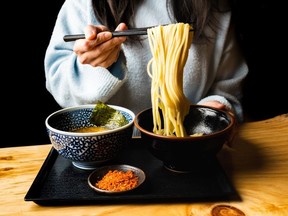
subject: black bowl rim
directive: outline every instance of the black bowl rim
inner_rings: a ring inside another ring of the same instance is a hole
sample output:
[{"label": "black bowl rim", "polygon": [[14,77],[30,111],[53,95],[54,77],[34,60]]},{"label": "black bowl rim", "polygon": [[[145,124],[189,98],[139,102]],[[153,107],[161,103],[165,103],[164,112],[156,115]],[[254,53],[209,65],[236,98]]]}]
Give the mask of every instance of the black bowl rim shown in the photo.
[{"label": "black bowl rim", "polygon": [[94,136],[110,134],[124,130],[134,125],[135,115],[135,113],[129,109],[122,106],[107,104],[109,106],[117,110],[121,110],[125,112],[126,112],[132,116],[132,121],[125,125],[121,127],[110,130],[108,130],[101,132],[89,132],[85,133],[81,132],[81,133],[65,131],[56,129],[49,125],[49,119],[56,115],[72,110],[76,110],[88,108],[94,108],[95,106],[95,104],[85,104],[87,105],[82,105],[69,107],[58,110],[49,115],[45,120],[45,124],[48,130],[52,131],[52,132],[64,135],[73,136],[79,136],[83,137],[88,136]]},{"label": "black bowl rim", "polygon": [[180,140],[187,141],[192,140],[205,139],[209,137],[212,137],[217,136],[233,129],[236,123],[234,115],[229,111],[226,111],[215,108],[208,106],[205,105],[191,104],[190,107],[205,108],[211,109],[215,111],[220,112],[228,116],[230,121],[229,125],[225,128],[219,131],[201,136],[193,136],[181,137],[167,136],[156,134],[147,130],[143,129],[138,123],[138,119],[141,114],[146,111],[152,109],[152,107],[145,109],[136,114],[136,115],[134,119],[134,124],[135,126],[140,132],[152,137],[159,139],[166,140],[175,140],[182,141]]}]

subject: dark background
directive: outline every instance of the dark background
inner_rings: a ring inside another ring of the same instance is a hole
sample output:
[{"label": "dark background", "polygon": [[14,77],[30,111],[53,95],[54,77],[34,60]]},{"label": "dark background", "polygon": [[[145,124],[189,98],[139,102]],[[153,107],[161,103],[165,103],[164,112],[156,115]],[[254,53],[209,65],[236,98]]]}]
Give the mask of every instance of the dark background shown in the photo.
[{"label": "dark background", "polygon": [[[3,24],[2,45],[2,79],[2,125],[3,131],[0,147],[43,144],[50,143],[45,127],[45,118],[51,113],[61,108],[47,91],[45,86],[44,63],[44,54],[49,41],[58,12],[64,0],[50,0],[46,1],[13,3],[9,8],[10,17],[7,17],[7,24]],[[250,71],[244,86],[244,92],[243,105],[247,121],[254,120],[260,120],[273,117],[280,114],[288,113],[287,102],[287,83],[286,78],[287,74],[286,63],[287,40],[284,32],[287,25],[285,21],[287,16],[283,5],[279,4],[275,5],[268,4],[269,1],[249,0],[234,1],[239,39],[247,60]],[[15,22],[11,21],[14,16]],[[2,18],[2,23],[6,21]]]},{"label": "dark background", "polygon": [[247,120],[260,120],[273,117],[280,114],[288,113],[287,95],[288,91],[287,74],[287,37],[285,33],[287,25],[287,13],[286,9],[282,3],[278,3],[265,0],[234,0],[235,5],[236,19],[237,26],[243,50],[246,57],[249,68],[249,73],[244,86],[244,92],[243,105]]},{"label": "dark background", "polygon": [[[0,147],[41,144],[45,144],[50,143],[45,126],[45,118],[51,113],[60,108],[54,99],[46,89],[45,85],[44,62],[44,56],[53,28],[58,12],[64,0],[51,0],[47,1],[24,1],[10,2],[8,14],[7,21],[8,23],[2,31],[5,31],[6,38],[2,36],[2,56],[4,56],[4,60],[2,60],[2,77],[6,78],[2,82],[1,90],[2,94],[2,128],[4,128],[2,135]],[[5,22],[4,18],[1,22]]]}]

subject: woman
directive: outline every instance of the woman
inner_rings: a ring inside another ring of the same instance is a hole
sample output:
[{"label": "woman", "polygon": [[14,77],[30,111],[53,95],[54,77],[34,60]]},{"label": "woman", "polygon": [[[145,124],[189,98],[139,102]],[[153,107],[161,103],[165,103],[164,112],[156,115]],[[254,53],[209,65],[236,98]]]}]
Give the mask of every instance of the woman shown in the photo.
[{"label": "woman", "polygon": [[[185,94],[193,104],[202,104],[222,109],[227,109],[233,111],[239,121],[243,121],[243,113],[240,101],[242,95],[241,90],[242,82],[248,72],[248,68],[237,44],[231,18],[231,13],[227,1],[207,0],[170,0],[165,1],[143,0],[66,0],[63,5],[58,15],[49,45],[46,52],[45,63],[46,86],[48,90],[62,107],[94,103],[99,100],[106,103],[127,107],[136,113],[151,106],[150,87],[151,87],[150,78],[147,73],[147,64],[152,57],[147,36],[129,37],[113,37],[109,31],[119,31],[131,28],[151,26],[180,22],[192,23],[195,33],[184,71],[184,90]],[[63,42],[63,35],[77,34],[85,32],[85,39],[80,39],[74,42]]]}]

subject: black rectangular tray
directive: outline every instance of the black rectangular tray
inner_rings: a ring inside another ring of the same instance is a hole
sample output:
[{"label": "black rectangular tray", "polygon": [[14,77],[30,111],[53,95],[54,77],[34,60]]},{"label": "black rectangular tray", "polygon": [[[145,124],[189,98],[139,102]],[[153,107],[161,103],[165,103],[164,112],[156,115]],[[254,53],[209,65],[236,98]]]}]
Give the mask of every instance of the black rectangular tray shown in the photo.
[{"label": "black rectangular tray", "polygon": [[89,187],[87,180],[91,170],[82,170],[73,166],[71,161],[59,156],[57,151],[52,147],[47,157],[23,200],[28,201],[32,201],[40,205],[67,205],[71,204],[75,205],[90,204],[143,203],[194,202],[199,202],[203,201],[207,202],[239,200],[239,196],[216,158],[209,161],[203,162],[199,161],[199,168],[190,173],[177,173],[166,169],[160,160],[156,159],[146,148],[145,144],[141,143],[141,138],[136,138],[126,147],[116,159],[102,165],[113,164],[127,164],[141,168],[146,173],[146,180],[140,187],[133,191],[124,193],[111,195],[98,193]]}]

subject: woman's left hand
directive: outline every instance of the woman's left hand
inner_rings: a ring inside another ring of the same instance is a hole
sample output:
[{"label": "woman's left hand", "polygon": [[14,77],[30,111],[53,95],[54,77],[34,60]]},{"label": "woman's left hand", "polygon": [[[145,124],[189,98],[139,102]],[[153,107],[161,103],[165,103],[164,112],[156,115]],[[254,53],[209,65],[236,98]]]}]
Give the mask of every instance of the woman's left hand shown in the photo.
[{"label": "woman's left hand", "polygon": [[[204,103],[202,103],[202,105],[207,106],[218,109],[229,112],[232,116],[235,116],[233,112],[223,104],[218,101],[207,101]],[[236,121],[233,129],[233,130],[229,139],[226,144],[230,147],[232,147],[232,143],[233,145],[238,129],[237,131],[238,125]]]}]

